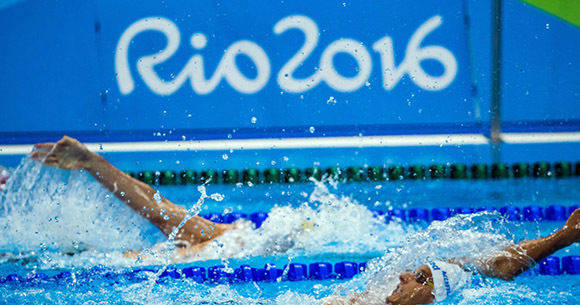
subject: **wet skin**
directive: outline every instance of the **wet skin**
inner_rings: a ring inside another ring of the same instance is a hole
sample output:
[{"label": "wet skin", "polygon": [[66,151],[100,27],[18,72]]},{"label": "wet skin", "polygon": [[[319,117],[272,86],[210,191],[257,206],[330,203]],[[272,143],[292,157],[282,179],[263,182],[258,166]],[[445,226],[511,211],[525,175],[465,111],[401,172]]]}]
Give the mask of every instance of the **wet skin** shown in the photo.
[{"label": "wet skin", "polygon": [[399,305],[431,304],[434,300],[433,289],[432,285],[433,281],[432,273],[430,269],[427,265],[423,265],[414,272],[406,272],[399,275],[400,282],[396,289],[393,292],[386,300],[386,304]]}]

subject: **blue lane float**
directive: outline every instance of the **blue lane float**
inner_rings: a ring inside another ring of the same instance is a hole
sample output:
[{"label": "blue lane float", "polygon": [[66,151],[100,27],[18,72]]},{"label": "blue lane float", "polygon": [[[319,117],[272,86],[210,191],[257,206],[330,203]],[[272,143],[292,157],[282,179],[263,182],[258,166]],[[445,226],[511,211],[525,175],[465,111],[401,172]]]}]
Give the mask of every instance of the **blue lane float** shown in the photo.
[{"label": "blue lane float", "polygon": [[559,206],[553,205],[546,208],[545,213],[545,217],[547,220],[558,221],[562,221],[567,219],[568,214],[565,207],[563,206]]},{"label": "blue lane float", "polygon": [[421,208],[413,208],[408,211],[408,220],[412,222],[423,221],[425,222],[429,221],[429,212],[427,209]]},{"label": "blue lane float", "polygon": [[523,216],[525,220],[530,221],[540,221],[544,219],[544,213],[542,208],[537,206],[528,206],[524,208],[523,212]]},{"label": "blue lane float", "polygon": [[[571,215],[574,210],[579,208],[578,204],[568,207],[558,205],[552,205],[545,208],[538,206],[527,206],[522,208],[511,206],[506,206],[498,208],[492,207],[481,207],[477,208],[465,207],[458,207],[454,208],[444,207],[434,208],[430,210],[422,208],[402,209],[394,209],[386,211],[378,210],[372,210],[373,217],[378,218],[382,218],[386,221],[425,222],[434,221],[442,221],[458,214],[470,214],[484,211],[493,212],[497,211],[508,220],[513,221],[528,221],[532,222],[545,221],[564,221]],[[232,223],[240,219],[244,219],[249,220],[255,224],[256,228],[260,228],[268,216],[267,212],[256,212],[251,214],[239,213],[234,213],[220,214],[216,213],[202,214],[200,216],[217,223]]]},{"label": "blue lane float", "polygon": [[507,220],[512,221],[519,221],[523,220],[522,214],[520,209],[517,207],[510,206],[500,207],[499,211]]},{"label": "blue lane float", "polygon": [[311,263],[309,266],[309,275],[311,279],[322,280],[329,279],[331,278],[332,270],[332,266],[330,263],[322,262],[319,262],[315,263]]},{"label": "blue lane float", "polygon": [[562,262],[563,271],[567,274],[573,274],[575,275],[580,274],[580,256],[565,256],[567,257],[563,257]]},{"label": "blue lane float", "polygon": [[288,280],[293,281],[299,281],[306,280],[308,277],[308,269],[306,264],[295,263],[288,265]]},{"label": "blue lane float", "polygon": [[[366,270],[366,262],[359,262],[345,261],[333,264],[326,262],[315,262],[308,265],[300,263],[293,263],[286,265],[282,268],[278,268],[273,264],[267,264],[263,267],[254,268],[248,265],[243,265],[234,269],[221,265],[214,266],[207,268],[195,266],[182,268],[170,267],[166,268],[157,279],[159,281],[188,279],[199,283],[216,284],[228,284],[250,282],[306,281],[311,280],[317,281],[326,280],[347,280]],[[75,282],[79,284],[100,279],[113,280],[117,281],[122,280],[137,282],[152,279],[159,269],[144,268],[127,271],[116,271],[112,268],[100,267],[95,267],[88,270],[77,272],[66,271],[50,276],[44,273],[34,272],[25,275],[11,274],[0,278],[0,283],[17,285],[58,284]],[[523,275],[548,275],[552,276],[563,275],[580,275],[580,255],[560,257],[550,256],[539,262],[533,270],[529,270]]]},{"label": "blue lane float", "polygon": [[541,261],[540,262],[537,267],[538,271],[539,274],[544,275],[561,275],[562,273],[562,269],[560,259],[559,257],[551,256],[550,256]]}]

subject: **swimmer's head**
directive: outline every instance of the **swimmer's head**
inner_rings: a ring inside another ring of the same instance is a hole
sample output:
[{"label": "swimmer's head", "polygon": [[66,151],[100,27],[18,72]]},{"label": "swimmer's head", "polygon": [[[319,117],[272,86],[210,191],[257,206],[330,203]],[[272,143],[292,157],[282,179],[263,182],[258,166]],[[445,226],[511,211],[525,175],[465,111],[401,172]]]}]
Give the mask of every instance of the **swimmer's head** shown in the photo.
[{"label": "swimmer's head", "polygon": [[390,296],[386,298],[387,304],[399,305],[398,304],[412,305],[421,304],[431,304],[435,299],[433,291],[433,277],[429,266],[423,265],[414,272],[407,272],[400,274],[399,279],[400,279],[400,283]]}]

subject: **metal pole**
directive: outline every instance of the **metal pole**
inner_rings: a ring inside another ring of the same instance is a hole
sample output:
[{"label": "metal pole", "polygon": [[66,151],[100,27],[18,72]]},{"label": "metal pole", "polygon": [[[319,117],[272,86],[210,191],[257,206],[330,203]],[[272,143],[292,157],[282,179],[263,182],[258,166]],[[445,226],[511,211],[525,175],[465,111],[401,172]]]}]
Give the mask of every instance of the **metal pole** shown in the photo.
[{"label": "metal pole", "polygon": [[490,137],[492,144],[492,161],[495,163],[501,163],[501,54],[502,20],[502,0],[493,0],[492,13],[492,33],[491,75],[492,79],[491,90],[491,124]]}]

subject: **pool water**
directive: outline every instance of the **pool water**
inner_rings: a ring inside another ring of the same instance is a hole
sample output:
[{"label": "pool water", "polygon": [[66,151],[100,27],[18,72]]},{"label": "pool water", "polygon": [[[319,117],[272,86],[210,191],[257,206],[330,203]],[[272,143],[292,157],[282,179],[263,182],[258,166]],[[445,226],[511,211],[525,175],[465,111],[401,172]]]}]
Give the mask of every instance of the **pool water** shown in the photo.
[{"label": "pool water", "polygon": [[[144,281],[132,281],[126,278],[98,276],[59,282],[23,283],[4,283],[0,285],[0,302],[7,304],[272,304],[320,304],[323,297],[348,295],[354,291],[374,290],[378,299],[384,298],[396,286],[398,273],[425,263],[426,258],[435,259],[466,256],[479,257],[515,242],[547,235],[563,225],[563,221],[507,221],[497,213],[486,212],[455,216],[445,221],[431,223],[390,221],[372,216],[375,210],[387,211],[394,208],[479,207],[572,205],[578,204],[580,180],[576,178],[564,179],[532,179],[489,181],[412,181],[365,183],[336,183],[331,181],[288,185],[207,185],[205,191],[209,194],[220,194],[223,200],[206,200],[201,207],[201,214],[239,212],[269,212],[269,217],[258,230],[249,221],[239,221],[237,229],[227,233],[196,256],[176,259],[172,253],[162,252],[138,261],[125,258],[122,252],[132,249],[148,249],[166,239],[159,231],[111,195],[85,173],[45,168],[25,158],[11,178],[0,198],[0,278],[13,273],[23,275],[33,271],[52,275],[64,271],[82,272],[98,266],[120,271],[144,267],[159,268],[169,265],[179,267],[224,265],[235,268],[243,264],[262,268],[267,262],[281,267],[290,263],[337,262],[343,261],[368,262],[367,270],[350,280],[322,280],[236,283],[228,284],[197,283],[189,279],[154,278]],[[488,278],[482,286],[467,289],[442,302],[448,304],[577,304],[580,300],[580,275],[532,275],[518,277],[513,283]],[[199,188],[190,186],[158,187],[160,194],[190,209],[200,196]],[[559,257],[580,254],[580,247],[576,244],[555,254]]]}]

